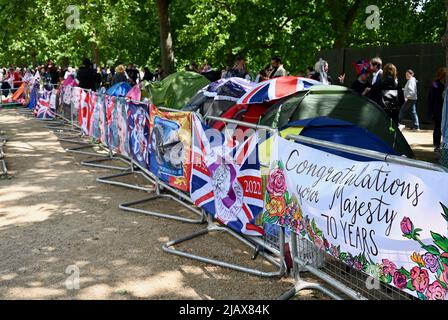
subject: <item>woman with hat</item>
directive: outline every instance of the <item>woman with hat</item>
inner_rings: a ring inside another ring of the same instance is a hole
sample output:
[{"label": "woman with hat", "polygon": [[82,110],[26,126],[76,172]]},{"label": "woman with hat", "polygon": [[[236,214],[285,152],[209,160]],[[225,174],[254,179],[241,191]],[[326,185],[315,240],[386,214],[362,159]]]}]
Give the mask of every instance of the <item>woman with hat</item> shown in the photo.
[{"label": "woman with hat", "polygon": [[124,65],[121,64],[117,66],[115,70],[116,71],[112,79],[112,83],[111,84],[112,86],[118,83],[122,82],[126,82],[128,79]]},{"label": "woman with hat", "polygon": [[361,95],[366,95],[368,92],[369,85],[370,65],[369,61],[364,60],[360,60],[355,63],[353,63],[356,71],[357,77],[357,79],[352,83],[351,88],[353,90],[357,92]]}]

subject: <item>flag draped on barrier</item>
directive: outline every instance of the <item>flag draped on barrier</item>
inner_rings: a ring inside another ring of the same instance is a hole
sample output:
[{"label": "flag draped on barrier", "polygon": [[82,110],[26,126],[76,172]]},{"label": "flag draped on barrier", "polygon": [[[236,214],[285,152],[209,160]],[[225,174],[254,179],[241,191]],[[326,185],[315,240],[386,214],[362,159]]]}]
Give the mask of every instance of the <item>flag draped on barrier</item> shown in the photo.
[{"label": "flag draped on barrier", "polygon": [[149,168],[150,130],[150,119],[149,115],[148,104],[144,103],[135,103],[129,101],[127,105],[127,118],[129,137],[130,149],[131,155],[135,161],[136,161],[145,168]]},{"label": "flag draped on barrier", "polygon": [[126,99],[121,97],[109,97],[107,105],[107,119],[108,135],[109,147],[113,150],[120,154],[128,157],[130,153],[127,120]]},{"label": "flag draped on barrier", "polygon": [[171,186],[177,189],[185,192],[189,192],[189,183],[191,168],[191,113],[185,112],[163,112],[159,110],[153,105],[150,111],[151,144],[150,153],[150,170],[163,181],[167,182]]},{"label": "flag draped on barrier", "polygon": [[55,117],[54,110],[51,109],[50,100],[51,100],[52,92],[51,90],[45,90],[45,88],[42,94],[39,98],[35,109],[34,112],[35,117],[39,119],[52,119]]},{"label": "flag draped on barrier", "polygon": [[258,139],[256,134],[252,136],[240,145],[232,148],[228,146],[227,141],[222,134],[220,138],[215,136],[214,142],[210,142],[202,124],[197,115],[193,115],[193,165],[191,179],[191,197],[197,206],[201,207],[222,223],[237,231],[247,235],[260,236],[264,231],[253,223],[262,210],[263,205],[262,184],[258,154]]},{"label": "flag draped on barrier", "polygon": [[90,136],[104,143],[106,142],[106,133],[105,126],[106,128],[105,113],[105,99],[104,95],[100,94],[95,94],[92,100],[92,104],[94,104],[90,121]]}]

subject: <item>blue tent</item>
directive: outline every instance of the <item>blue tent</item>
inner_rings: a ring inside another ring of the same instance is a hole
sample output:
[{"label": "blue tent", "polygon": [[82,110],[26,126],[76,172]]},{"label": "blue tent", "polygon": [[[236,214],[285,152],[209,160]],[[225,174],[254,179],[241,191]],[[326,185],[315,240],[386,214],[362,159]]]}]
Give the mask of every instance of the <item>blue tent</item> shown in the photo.
[{"label": "blue tent", "polygon": [[[293,127],[303,127],[303,129],[299,135],[303,136],[326,141],[380,152],[392,155],[397,155],[396,151],[376,136],[367,130],[354,124],[342,120],[334,119],[327,117],[319,117],[315,118],[293,121],[281,129],[282,130]],[[319,147],[312,145],[307,146],[357,161],[372,161],[372,159],[323,147]]]},{"label": "blue tent", "polygon": [[131,85],[126,82],[121,82],[119,83],[118,83],[109,88],[106,92],[107,95],[111,96],[115,96],[117,97],[122,96],[126,96],[127,94],[131,89],[132,88]]}]

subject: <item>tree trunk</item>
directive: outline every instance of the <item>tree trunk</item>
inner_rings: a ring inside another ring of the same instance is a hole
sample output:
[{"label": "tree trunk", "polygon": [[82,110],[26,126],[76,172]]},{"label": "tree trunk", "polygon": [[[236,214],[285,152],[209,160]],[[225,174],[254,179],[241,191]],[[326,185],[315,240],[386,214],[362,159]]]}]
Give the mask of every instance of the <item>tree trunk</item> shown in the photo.
[{"label": "tree trunk", "polygon": [[92,42],[92,46],[93,58],[94,62],[96,65],[96,67],[99,67],[100,65],[101,60],[100,57],[100,52],[98,46],[96,42]]},{"label": "tree trunk", "polygon": [[38,67],[37,66],[37,54],[34,50],[31,54],[32,62],[34,68]]},{"label": "tree trunk", "polygon": [[158,11],[159,22],[160,28],[160,35],[161,51],[162,65],[165,75],[168,75],[176,71],[175,70],[173,44],[171,32],[171,26],[170,21],[169,10],[170,0],[156,0],[157,7]]}]

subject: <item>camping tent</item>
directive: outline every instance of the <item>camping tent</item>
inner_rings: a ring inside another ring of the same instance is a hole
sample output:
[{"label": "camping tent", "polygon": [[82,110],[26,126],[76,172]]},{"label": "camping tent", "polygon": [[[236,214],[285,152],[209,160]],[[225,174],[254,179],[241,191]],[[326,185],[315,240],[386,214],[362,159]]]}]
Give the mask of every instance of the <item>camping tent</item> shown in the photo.
[{"label": "camping tent", "polygon": [[126,82],[122,82],[118,83],[109,88],[106,92],[107,95],[112,96],[118,96],[116,97],[122,96],[126,96],[129,91],[130,91],[132,87]]},{"label": "camping tent", "polygon": [[[391,147],[366,129],[353,124],[349,122],[325,117],[319,117],[315,118],[293,121],[280,130],[281,137],[285,137],[290,134],[299,135],[316,139],[365,149],[393,155],[398,154]],[[359,161],[371,160],[364,157],[328,148],[315,146],[312,147],[323,151]]]},{"label": "camping tent", "polygon": [[[236,119],[251,123],[257,123],[259,120],[273,104],[282,99],[302,91],[306,91],[313,86],[321,84],[320,82],[310,79],[301,77],[289,76],[284,76],[262,82],[257,85],[238,100],[237,104],[228,109],[221,117]],[[224,127],[224,122],[216,122],[213,126],[213,128],[220,130]]]},{"label": "camping tent", "polygon": [[183,109],[186,111],[198,111],[203,115],[220,116],[237,102],[239,98],[246,94],[249,91],[257,85],[257,84],[241,78],[231,77],[233,78],[221,79],[212,83],[199,91],[189,102]]},{"label": "camping tent", "polygon": [[[159,107],[162,106],[176,109],[180,109],[185,106],[194,95],[201,89],[208,85],[210,82],[207,78],[197,73],[186,71],[182,71],[170,75],[161,81],[159,82],[148,83],[141,89],[146,91],[153,104]],[[144,98],[147,95],[143,94]]]},{"label": "camping tent", "polygon": [[414,157],[412,150],[396,125],[384,111],[377,104],[347,88],[339,86],[320,85],[322,86],[311,87],[307,92],[300,92],[290,97],[281,100],[271,107],[261,119],[260,124],[275,127],[282,127],[293,121],[322,116],[348,121],[366,129],[378,137],[395,150],[397,154],[404,155],[408,157]]},{"label": "camping tent", "polygon": [[[349,122],[325,117],[314,118],[301,120],[292,122],[279,130],[279,136],[286,138],[290,135],[302,136],[349,146],[356,147],[379,152],[392,155],[397,155],[393,149],[380,139],[367,130]],[[310,145],[304,144],[316,149],[343,157],[357,161],[372,161],[372,159],[362,156],[329,148],[314,145]],[[261,143],[259,151],[260,159],[263,163],[268,163],[270,160],[272,149],[273,138],[270,134],[270,137]]]}]

